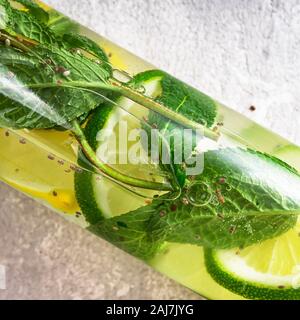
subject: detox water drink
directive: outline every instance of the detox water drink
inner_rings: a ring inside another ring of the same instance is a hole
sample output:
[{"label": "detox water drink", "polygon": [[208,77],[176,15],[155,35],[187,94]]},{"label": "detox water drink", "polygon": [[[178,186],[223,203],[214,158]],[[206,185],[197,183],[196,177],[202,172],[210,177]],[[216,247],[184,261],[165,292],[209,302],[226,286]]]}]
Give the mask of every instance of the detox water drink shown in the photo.
[{"label": "detox water drink", "polygon": [[[300,148],[176,79],[91,31],[75,23],[39,2],[1,1],[0,86],[0,178],[4,182],[51,208],[68,219],[77,223],[151,265],[156,269],[204,296],[213,299],[299,299],[300,258],[298,214],[300,210]],[[39,25],[38,35],[22,26]],[[193,165],[199,165],[198,171],[191,173],[190,159]],[[187,157],[182,156],[188,145],[191,149]],[[159,149],[151,153],[155,141]]]}]

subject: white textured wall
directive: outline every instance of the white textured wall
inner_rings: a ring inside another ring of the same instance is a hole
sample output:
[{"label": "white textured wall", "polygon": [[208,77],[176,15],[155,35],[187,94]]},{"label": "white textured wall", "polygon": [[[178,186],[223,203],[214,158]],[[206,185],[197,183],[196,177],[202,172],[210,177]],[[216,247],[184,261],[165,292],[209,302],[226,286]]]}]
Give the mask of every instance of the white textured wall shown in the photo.
[{"label": "white textured wall", "polygon": [[[300,144],[300,31],[300,1],[294,0],[201,0],[91,0],[87,1],[73,0],[46,0],[50,4],[89,27],[180,78],[202,89],[207,93]],[[196,298],[193,294],[161,276],[139,262],[75,226],[66,222],[48,210],[7,187],[0,185],[0,233],[1,237],[0,264],[7,265],[7,291],[0,290],[0,299],[10,298]],[[251,113],[248,109],[253,103],[258,110]]]}]

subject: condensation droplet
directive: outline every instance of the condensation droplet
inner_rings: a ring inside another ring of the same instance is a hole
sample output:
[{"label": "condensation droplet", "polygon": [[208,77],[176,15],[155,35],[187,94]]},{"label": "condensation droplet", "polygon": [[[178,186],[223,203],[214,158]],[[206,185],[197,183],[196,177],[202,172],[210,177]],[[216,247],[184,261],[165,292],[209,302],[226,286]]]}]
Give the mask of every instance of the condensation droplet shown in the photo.
[{"label": "condensation droplet", "polygon": [[195,182],[190,184],[190,185],[187,190],[186,195],[187,198],[192,205],[197,206],[204,206],[209,204],[212,200],[213,196],[212,191],[209,185],[203,182],[197,181]]}]

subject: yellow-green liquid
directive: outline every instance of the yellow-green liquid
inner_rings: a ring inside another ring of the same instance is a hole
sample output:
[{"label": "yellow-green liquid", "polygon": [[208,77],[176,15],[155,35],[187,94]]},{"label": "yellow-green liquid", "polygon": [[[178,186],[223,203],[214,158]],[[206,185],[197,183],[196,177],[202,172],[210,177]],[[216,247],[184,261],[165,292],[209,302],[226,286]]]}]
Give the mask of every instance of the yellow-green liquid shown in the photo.
[{"label": "yellow-green liquid", "polygon": [[[74,174],[76,170],[78,145],[68,131],[42,130],[14,130],[0,129],[0,179],[6,183],[50,207],[69,219],[84,227],[88,226],[83,216],[78,214],[80,210],[74,191]],[[204,296],[208,298],[219,299],[240,299],[241,297],[230,292],[219,285],[210,277],[205,268],[202,248],[194,245],[166,244],[165,249],[149,262],[154,268]],[[300,170],[300,148],[254,123],[243,116],[220,104],[219,109],[218,121],[223,123],[222,132],[222,138],[226,143],[250,146],[255,149],[274,155]],[[82,27],[79,31],[99,43],[109,56],[111,64],[116,68],[124,70],[130,74],[135,74],[153,68],[151,65],[107,40]],[[145,199],[133,194],[102,177],[99,186],[99,192],[114,215],[119,215],[146,204]],[[118,204],[113,200],[119,198]]]}]

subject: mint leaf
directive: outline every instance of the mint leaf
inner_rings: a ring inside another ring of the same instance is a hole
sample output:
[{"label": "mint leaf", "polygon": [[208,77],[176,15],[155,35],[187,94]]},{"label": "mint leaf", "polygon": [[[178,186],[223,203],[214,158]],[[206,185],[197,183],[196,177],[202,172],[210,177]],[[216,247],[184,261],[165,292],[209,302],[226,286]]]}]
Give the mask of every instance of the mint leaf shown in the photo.
[{"label": "mint leaf", "polygon": [[[175,78],[168,74],[162,72],[163,76],[161,81],[162,91],[162,95],[155,100],[160,102],[167,107],[185,116],[189,119],[191,119],[205,126],[210,127],[214,124],[217,114],[217,110],[215,101],[211,98],[179,80]],[[168,122],[168,119],[157,118],[157,124],[159,128],[165,128]],[[155,122],[155,116],[153,113],[153,122]]]},{"label": "mint leaf", "polygon": [[[20,35],[31,40],[36,41],[41,44],[48,44],[52,45],[57,42],[55,35],[47,26],[44,22],[46,21],[46,11],[43,18],[41,18],[43,9],[38,9],[37,5],[31,4],[29,10],[30,11],[25,11],[13,8],[7,0],[0,0],[0,6],[4,16],[5,16],[5,22],[2,18],[3,21],[0,25],[6,32],[12,36]],[[27,3],[28,8],[30,1],[20,1],[24,4]]]},{"label": "mint leaf", "polygon": [[295,223],[300,212],[300,196],[298,191],[300,186],[300,175],[292,168],[273,157],[248,149],[230,148],[213,151],[208,151],[205,155],[205,170],[194,182],[194,198],[202,199],[206,191],[209,195],[204,199],[211,199],[202,207],[196,207],[190,204],[184,204],[182,199],[189,195],[185,193],[182,198],[175,201],[176,211],[168,210],[168,214],[161,218],[155,217],[151,222],[152,234],[154,239],[164,237],[168,241],[187,243],[192,243],[214,248],[230,248],[240,246],[245,246],[278,236],[291,228]]},{"label": "mint leaf", "polygon": [[145,260],[152,258],[159,249],[163,241],[159,239],[156,241],[152,241],[148,232],[147,231],[149,223],[149,219],[159,210],[153,205],[143,207],[135,211],[116,217],[102,221],[88,227],[88,230],[108,241],[116,246],[132,255]]},{"label": "mint leaf", "polygon": [[[166,107],[183,115],[187,118],[211,128],[214,123],[217,115],[217,106],[214,100],[170,75],[160,70],[150,70],[136,75],[130,85],[138,88],[142,83],[152,79],[159,81],[161,88],[161,94],[154,99]],[[163,145],[169,148],[170,164],[165,164],[161,162],[161,166],[164,170],[173,171],[178,181],[179,185],[183,186],[186,178],[185,170],[185,166],[182,162],[187,159],[182,154],[178,154],[178,150],[183,151],[183,146],[186,145],[183,140],[185,128],[170,120],[154,112],[149,113],[148,122],[152,127],[160,130],[162,137],[160,140],[161,148],[163,150]],[[196,145],[197,141],[195,131],[191,140],[191,151]],[[146,126],[145,130],[149,130]]]},{"label": "mint leaf", "polygon": [[61,14],[55,10],[51,9],[48,13],[49,17],[47,24],[48,28],[54,33],[58,36],[63,36],[66,32],[70,33],[71,32],[79,32],[79,27],[78,23],[75,22],[66,16]]},{"label": "mint leaf", "polygon": [[[105,69],[84,56],[69,51],[65,49],[54,46],[50,47],[35,47],[34,51],[24,52],[12,47],[7,47],[0,44],[0,50],[1,62],[0,71],[2,82],[0,90],[1,95],[0,110],[0,125],[15,128],[50,128],[58,125],[63,125],[77,118],[98,106],[104,99],[104,98],[92,92],[88,92],[78,88],[67,88],[59,86],[61,81],[66,85],[75,81],[84,81],[88,82],[93,81],[104,82],[110,77],[110,73]],[[52,83],[54,87],[26,89],[26,86],[34,84],[41,85],[47,83]],[[8,83],[15,83],[17,89],[13,90],[5,84],[5,77],[11,77]],[[29,92],[35,93],[36,99],[30,100]],[[108,94],[106,92],[97,91],[104,96]],[[64,71],[68,71],[68,77],[64,76]],[[36,105],[37,99],[40,99],[40,105]]]},{"label": "mint leaf", "polygon": [[165,241],[192,244],[213,248],[222,248],[244,247],[280,235],[293,227],[300,212],[300,177],[297,171],[275,158],[249,149],[231,148],[209,151],[205,155],[205,171],[191,182],[192,194],[194,198],[198,198],[198,205],[203,200],[203,206],[196,206],[186,201],[187,197],[191,197],[191,190],[185,190],[180,198],[176,200],[168,201],[173,195],[167,194],[155,200],[149,205],[115,218],[102,221],[90,227],[92,231],[128,252],[142,258],[151,258]]},{"label": "mint leaf", "polygon": [[34,17],[40,21],[44,23],[47,23],[49,19],[49,16],[47,12],[38,5],[38,4],[31,0],[13,0],[23,5],[24,7],[28,9],[27,13],[31,14]]},{"label": "mint leaf", "polygon": [[74,49],[79,48],[84,50],[88,53],[94,56],[99,60],[97,63],[102,64],[103,68],[111,72],[112,68],[109,63],[107,56],[104,52],[102,48],[98,46],[95,42],[88,38],[84,36],[78,34],[72,33],[67,33],[65,34],[64,34],[62,39],[63,39],[64,46],[69,49]]},{"label": "mint leaf", "polygon": [[32,16],[28,13],[14,9],[12,12],[12,15],[10,19],[9,27],[10,28],[6,30],[11,34],[15,33],[17,34],[38,42],[42,44],[49,44],[53,45],[57,41],[54,34],[49,30],[45,24],[37,20]]},{"label": "mint leaf", "polygon": [[[162,72],[161,85],[162,91],[160,96],[156,98],[156,101],[194,121],[204,125],[205,126],[210,127],[214,124],[217,114],[217,108],[214,100],[202,93],[166,73]],[[155,113],[151,112],[149,118],[149,123],[155,126],[163,132],[163,136],[169,144],[171,161],[171,165],[166,165],[162,164],[162,168],[166,170],[174,170],[176,176],[178,181],[179,185],[183,186],[186,178],[186,169],[183,164],[179,164],[176,158],[178,155],[177,147],[180,151],[184,145],[186,147],[186,143],[183,138],[185,128]],[[193,133],[191,144],[191,150],[196,147],[197,142],[196,133]],[[186,160],[182,153],[182,161]]]},{"label": "mint leaf", "polygon": [[[146,82],[150,79],[156,78],[160,81],[161,89],[161,93],[155,100],[162,103],[166,107],[179,113],[194,121],[202,124],[208,127],[212,127],[215,122],[217,114],[217,107],[216,103],[213,99],[170,75],[160,70],[150,70],[137,74],[129,85],[139,88],[142,82]],[[149,119],[149,122],[156,123],[159,128],[164,129],[169,120],[153,112],[152,112]]]},{"label": "mint leaf", "polygon": [[[63,20],[68,19],[50,10],[50,15],[34,2],[29,0],[16,0],[28,10],[20,10],[10,5],[8,0],[0,0],[0,6],[4,11],[3,22],[4,30],[18,41],[20,35],[26,38],[26,43],[20,42],[23,49],[1,47],[2,75],[12,74],[17,85],[26,85],[49,83],[53,84],[53,88],[30,90],[31,93],[36,93],[38,97],[48,105],[34,112],[34,102],[30,102],[31,105],[26,105],[26,93],[23,87],[23,99],[21,92],[14,94],[3,86],[0,91],[6,96],[1,103],[0,125],[16,128],[47,128],[65,125],[78,117],[85,118],[91,110],[104,100],[100,96],[80,89],[68,89],[59,85],[62,81],[65,85],[74,81],[83,81],[90,82],[94,81],[105,82],[111,75],[112,70],[107,62],[107,58],[104,52],[96,43],[80,35],[66,34],[66,29],[62,35],[54,33],[52,29]],[[100,65],[85,56],[81,56],[74,50],[75,46],[89,53],[93,52],[104,64]],[[71,74],[63,77],[63,70]],[[97,92],[105,96],[108,92]],[[31,40],[37,41],[34,45]]]}]

